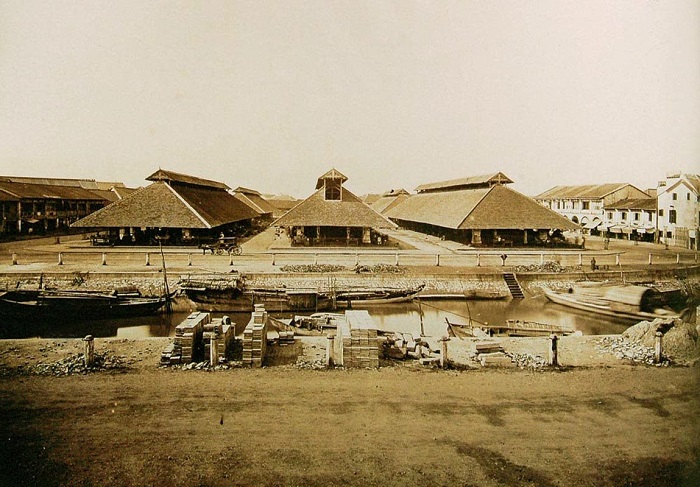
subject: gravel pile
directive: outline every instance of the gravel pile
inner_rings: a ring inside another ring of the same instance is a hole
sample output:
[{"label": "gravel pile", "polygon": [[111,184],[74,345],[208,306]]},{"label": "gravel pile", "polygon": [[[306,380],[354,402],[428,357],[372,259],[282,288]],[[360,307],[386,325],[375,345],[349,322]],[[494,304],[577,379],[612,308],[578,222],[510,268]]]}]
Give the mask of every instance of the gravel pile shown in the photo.
[{"label": "gravel pile", "polygon": [[700,344],[698,327],[678,319],[666,319],[658,318],[650,322],[643,321],[629,328],[623,332],[622,337],[633,343],[637,343],[647,347],[654,347],[656,331],[663,333],[662,344],[662,352],[664,357],[679,363],[691,363],[700,359]]},{"label": "gravel pile", "polygon": [[547,367],[548,363],[547,359],[538,355],[535,355],[527,353],[519,354],[521,353],[516,353],[506,352],[506,353],[516,365],[516,366],[520,368],[541,369]]},{"label": "gravel pile", "polygon": [[104,370],[125,369],[126,365],[121,358],[105,354],[95,353],[93,366],[87,369],[84,364],[84,354],[81,353],[72,355],[53,363],[40,363],[27,369],[25,373],[36,375],[44,375],[63,376],[77,374],[84,374]]},{"label": "gravel pile", "polygon": [[299,265],[289,265],[281,266],[280,269],[282,272],[297,273],[325,273],[342,271],[346,270],[346,266],[327,264],[301,264]]},{"label": "gravel pile", "polygon": [[354,271],[357,273],[387,273],[398,274],[405,273],[405,269],[401,267],[396,265],[384,264],[378,264],[374,265],[359,265],[355,267]]},{"label": "gravel pile", "polygon": [[[601,338],[600,343],[596,348],[597,351],[611,353],[621,360],[629,360],[635,363],[654,365],[654,347],[648,347],[638,342],[634,342],[622,336],[608,336]],[[663,359],[662,364],[668,366],[668,361]]]},{"label": "gravel pile", "polygon": [[576,267],[572,266],[563,266],[559,263],[554,261],[546,261],[542,264],[522,265],[514,266],[513,269],[516,272],[534,272],[557,273],[569,272],[577,270],[581,270]]}]

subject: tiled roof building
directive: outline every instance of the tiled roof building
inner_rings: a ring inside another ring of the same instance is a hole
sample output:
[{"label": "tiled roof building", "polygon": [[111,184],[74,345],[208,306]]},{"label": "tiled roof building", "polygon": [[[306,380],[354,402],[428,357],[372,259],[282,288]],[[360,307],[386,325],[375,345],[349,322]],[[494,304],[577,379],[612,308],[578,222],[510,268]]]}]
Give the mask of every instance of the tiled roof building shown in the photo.
[{"label": "tiled roof building", "polygon": [[273,223],[276,227],[284,227],[291,230],[290,236],[295,244],[322,245],[356,245],[377,242],[377,237],[381,237],[379,229],[395,228],[396,225],[372,209],[358,197],[342,186],[347,178],[334,168],[318,179],[315,192]]},{"label": "tiled roof building", "polygon": [[419,192],[387,211],[385,215],[403,227],[429,234],[439,235],[451,240],[477,245],[509,244],[524,245],[546,240],[550,230],[577,230],[579,226],[554,212],[543,207],[533,200],[505,186],[512,181],[501,173],[492,175],[475,177],[422,185],[417,188]]},{"label": "tiled roof building", "polygon": [[228,192],[228,186],[222,183],[160,169],[148,178],[153,183],[75,223],[73,227],[100,229],[108,229],[115,243],[152,243],[156,235],[165,236],[173,243],[188,243],[210,238],[221,233],[232,234],[243,227],[248,227],[260,214]]}]

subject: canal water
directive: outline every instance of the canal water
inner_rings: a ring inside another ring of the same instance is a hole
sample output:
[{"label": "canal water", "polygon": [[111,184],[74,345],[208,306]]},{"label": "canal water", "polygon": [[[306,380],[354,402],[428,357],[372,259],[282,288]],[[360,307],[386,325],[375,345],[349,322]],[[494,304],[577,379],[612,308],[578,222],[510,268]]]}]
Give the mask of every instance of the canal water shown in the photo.
[{"label": "canal water", "polygon": [[[408,303],[388,304],[366,307],[380,330],[407,332],[415,335],[442,336],[446,334],[446,317],[452,323],[468,323],[470,318],[476,323],[500,324],[509,319],[564,325],[589,335],[619,334],[635,323],[575,310],[550,302],[543,296],[518,300],[445,300],[415,301]],[[37,337],[50,338],[81,338],[85,336],[126,338],[167,337],[174,336],[175,328],[190,312],[176,312],[171,315],[163,314],[145,317],[108,320],[94,320],[57,324],[45,323],[31,323],[13,324],[0,322],[0,339]],[[237,324],[236,332],[240,334],[250,318],[250,314],[240,313],[230,313],[231,320]],[[290,318],[291,314],[270,313],[278,318]]]}]

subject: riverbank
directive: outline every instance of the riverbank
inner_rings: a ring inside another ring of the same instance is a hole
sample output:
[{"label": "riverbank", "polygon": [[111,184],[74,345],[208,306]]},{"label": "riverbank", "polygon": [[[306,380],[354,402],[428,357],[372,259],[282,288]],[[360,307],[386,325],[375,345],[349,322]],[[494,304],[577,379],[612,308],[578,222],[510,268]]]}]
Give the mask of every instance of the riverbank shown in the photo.
[{"label": "riverbank", "polygon": [[[603,357],[589,337],[575,337],[579,343],[579,367],[440,370],[399,363],[373,370],[309,370],[311,366],[285,362],[286,351],[277,356],[281,363],[261,369],[232,368],[213,371],[157,367],[159,354],[168,339],[126,340],[96,339],[95,352],[110,357],[107,368],[95,372],[66,374],[42,365],[81,353],[82,340],[27,340],[0,341],[0,405],[5,420],[0,424],[0,485],[172,485],[176,486],[285,485],[410,485],[619,486],[657,486],[697,485],[700,452],[698,367],[633,365],[608,353],[605,362],[594,366],[589,354]],[[306,363],[322,348],[323,337],[304,341]],[[540,339],[525,339],[518,342],[529,350]],[[562,362],[573,349],[562,339]],[[456,355],[457,346],[451,340],[449,349]]]}]

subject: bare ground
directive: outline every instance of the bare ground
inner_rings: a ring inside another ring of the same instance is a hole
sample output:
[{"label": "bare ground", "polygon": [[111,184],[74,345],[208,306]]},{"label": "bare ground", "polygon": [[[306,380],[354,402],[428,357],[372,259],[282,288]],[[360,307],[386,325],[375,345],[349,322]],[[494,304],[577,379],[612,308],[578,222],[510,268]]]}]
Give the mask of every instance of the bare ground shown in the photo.
[{"label": "bare ground", "polygon": [[[53,363],[82,351],[81,340],[30,340],[0,341],[0,485],[176,485],[180,486],[277,485],[651,486],[700,485],[698,462],[700,457],[698,367],[631,366],[614,359],[597,363],[594,346],[577,343],[570,351],[570,359],[577,355],[579,363],[558,369],[452,370],[421,369],[401,363],[374,370],[306,370],[293,365],[300,352],[311,361],[322,354],[322,339],[276,350],[275,365],[261,369],[235,368],[215,371],[179,370],[157,367],[158,357],[168,339],[127,340],[97,339],[96,350],[114,358],[117,369],[70,375],[34,375],[39,363]],[[533,350],[520,340],[517,346]]]}]

